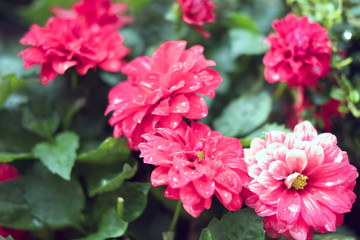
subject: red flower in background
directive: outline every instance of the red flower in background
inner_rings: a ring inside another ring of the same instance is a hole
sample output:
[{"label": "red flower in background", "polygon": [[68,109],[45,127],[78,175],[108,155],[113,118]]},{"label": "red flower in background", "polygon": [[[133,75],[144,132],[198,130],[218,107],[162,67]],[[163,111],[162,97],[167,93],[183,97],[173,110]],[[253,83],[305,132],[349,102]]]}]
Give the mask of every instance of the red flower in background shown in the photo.
[{"label": "red flower in background", "polygon": [[215,14],[211,11],[217,7],[213,4],[211,0],[178,0],[178,2],[182,11],[183,15],[182,16],[184,22],[194,25],[196,30],[201,33],[204,37],[208,37],[211,35],[203,29],[202,26],[207,23],[211,23],[215,21]]},{"label": "red flower in background", "polygon": [[75,19],[80,15],[88,25],[96,24],[101,26],[110,25],[117,29],[121,28],[128,23],[132,22],[132,17],[125,15],[128,10],[128,5],[123,3],[113,3],[109,0],[82,0],[72,6],[71,10],[64,9],[59,7],[55,7],[52,9],[54,13],[57,17],[68,19]]},{"label": "red flower in background", "polygon": [[271,131],[267,133],[264,140],[257,138],[253,139],[249,149],[244,149],[245,159],[248,166],[248,174],[252,179],[248,187],[251,192],[245,195],[245,203],[256,210],[258,215],[264,217],[264,227],[270,237],[275,238],[282,234],[286,237],[298,240],[311,239],[314,229],[321,233],[335,231],[337,226],[341,225],[343,221],[343,214],[350,211],[357,195],[353,192],[355,180],[358,176],[357,169],[349,163],[347,153],[341,150],[337,145],[337,140],[335,136],[329,133],[318,134],[310,122],[306,121],[295,126],[294,133],[286,133],[278,131]]},{"label": "red flower in background", "polygon": [[324,78],[328,73],[330,69],[330,61],[332,49],[330,45],[330,40],[327,36],[328,33],[326,29],[322,27],[317,23],[309,23],[307,16],[297,18],[294,14],[290,13],[283,19],[274,21],[272,25],[276,32],[269,35],[265,41],[270,44],[270,49],[265,55],[263,61],[265,68],[264,72],[265,78],[269,83],[280,82],[288,82],[289,87],[302,86],[310,86],[315,85],[320,78]]},{"label": "red flower in background", "polygon": [[[41,64],[41,71],[40,76],[42,84],[47,84],[58,74],[64,74],[66,70],[75,65],[78,74],[84,75],[91,68],[95,69],[98,67],[108,71],[115,72],[120,71],[124,63],[123,58],[130,52],[129,49],[123,46],[124,39],[117,31],[114,25],[110,24],[113,15],[107,15],[103,13],[96,17],[85,11],[84,15],[77,15],[67,18],[63,16],[50,18],[44,28],[34,24],[20,41],[21,44],[32,46],[20,52],[19,55],[22,55],[24,63],[24,68],[28,68],[36,64]],[[95,19],[102,21],[99,23],[91,23]],[[99,8],[105,11],[106,8]],[[118,22],[113,23],[118,25]]]},{"label": "red flower in background", "polygon": [[341,104],[341,101],[333,99],[330,100],[330,101],[325,104],[320,106],[320,111],[317,113],[315,113],[314,118],[320,118],[323,123],[324,131],[330,131],[332,130],[332,126],[331,119],[336,116],[344,117],[344,114],[339,111],[338,108]]},{"label": "red flower in background", "polygon": [[241,143],[238,139],[226,137],[222,136],[220,132],[214,132],[207,126],[200,123],[192,122],[190,127],[183,121],[176,129],[162,128],[157,128],[156,132],[143,134],[146,141],[138,145],[141,152],[140,157],[144,157],[144,163],[151,164],[157,166],[153,171],[151,175],[151,182],[153,186],[166,185],[165,197],[172,199],[181,199],[183,205],[185,210],[195,218],[205,209],[209,209],[211,205],[213,195],[215,194],[225,207],[232,211],[238,210],[242,205],[242,198],[239,196],[243,185],[247,183],[249,178],[246,172],[246,165],[242,157],[243,155]]},{"label": "red flower in background", "polygon": [[[10,165],[5,163],[1,163],[0,166],[0,184],[6,181],[9,181],[17,178],[21,175],[20,174],[16,168]],[[27,231],[0,226],[0,236],[7,238],[10,234],[14,239],[15,240],[23,240],[28,239],[29,235]]]},{"label": "red flower in background", "polygon": [[123,69],[123,73],[128,75],[128,79],[114,87],[109,93],[109,104],[106,110],[105,114],[114,111],[109,121],[110,125],[114,126],[114,136],[117,137],[124,135],[128,138],[128,143],[131,148],[137,150],[137,145],[142,141],[141,134],[154,131],[155,125],[174,128],[182,121],[182,117],[190,119],[199,119],[205,117],[208,112],[205,100],[197,94],[199,94],[209,97],[215,97],[215,91],[222,79],[216,70],[208,68],[208,66],[214,66],[215,62],[204,58],[203,51],[203,47],[198,45],[186,50],[186,41],[170,41],[162,44],[154,53],[151,58],[145,57],[139,57],[127,64]]}]

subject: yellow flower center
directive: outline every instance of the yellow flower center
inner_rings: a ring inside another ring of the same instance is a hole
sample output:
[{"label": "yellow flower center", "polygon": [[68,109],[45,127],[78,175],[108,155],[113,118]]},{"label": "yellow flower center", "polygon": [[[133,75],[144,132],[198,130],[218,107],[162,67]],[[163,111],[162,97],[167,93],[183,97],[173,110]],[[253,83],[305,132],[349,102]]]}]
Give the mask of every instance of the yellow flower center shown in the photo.
[{"label": "yellow flower center", "polygon": [[304,188],[307,184],[306,179],[307,181],[308,177],[302,174],[300,174],[300,175],[296,177],[296,178],[293,182],[291,186],[295,188],[296,190],[303,189],[304,189]]},{"label": "yellow flower center", "polygon": [[204,158],[204,152],[202,151],[197,151],[198,161],[199,162],[203,160]]}]

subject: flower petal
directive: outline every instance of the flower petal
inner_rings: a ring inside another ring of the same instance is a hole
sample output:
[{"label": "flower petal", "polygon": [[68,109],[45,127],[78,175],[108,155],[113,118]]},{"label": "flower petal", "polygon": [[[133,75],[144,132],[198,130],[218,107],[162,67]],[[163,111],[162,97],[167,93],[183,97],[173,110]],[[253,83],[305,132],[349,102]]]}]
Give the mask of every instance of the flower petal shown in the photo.
[{"label": "flower petal", "polygon": [[289,169],[286,163],[282,161],[273,161],[275,162],[271,162],[269,166],[269,172],[272,176],[275,179],[279,180],[284,179],[290,174]]},{"label": "flower petal", "polygon": [[350,190],[346,189],[336,188],[326,188],[319,187],[315,188],[312,188],[308,190],[312,193],[312,198],[321,203],[333,211],[337,213],[343,213],[350,212],[352,205],[354,202],[356,198],[356,194]]},{"label": "flower petal", "polygon": [[151,182],[153,186],[167,185],[169,182],[169,175],[168,177],[169,168],[167,167],[163,167],[159,166],[152,171],[151,176]]},{"label": "flower petal", "polygon": [[317,167],[323,164],[325,158],[324,157],[324,152],[322,147],[315,145],[307,145],[304,151],[305,151],[307,158],[308,162],[306,168],[306,170],[304,170],[304,174],[306,175],[311,174],[312,171]]},{"label": "flower petal", "polygon": [[293,172],[295,172],[302,173],[302,172],[305,168],[308,162],[307,157],[304,151],[296,149],[291,149],[288,153],[286,157],[286,162],[290,171]]},{"label": "flower petal", "polygon": [[207,116],[208,112],[207,106],[205,101],[202,97],[195,95],[191,95],[187,94],[186,96],[188,99],[189,104],[190,108],[188,113],[186,116],[187,118],[192,119],[198,119],[203,118]]},{"label": "flower petal", "polygon": [[288,222],[289,224],[293,223],[297,220],[299,215],[302,210],[301,203],[301,199],[297,191],[291,190],[285,190],[281,195],[277,206],[279,219]]},{"label": "flower petal", "polygon": [[312,186],[330,187],[337,186],[343,184],[348,181],[350,172],[351,172],[350,164],[346,162],[341,162],[343,163],[330,163],[324,164],[320,166],[313,170],[313,172],[307,177],[309,177],[308,184]]},{"label": "flower petal", "polygon": [[312,227],[315,228],[324,226],[326,224],[326,220],[324,217],[324,212],[321,208],[317,201],[313,199],[310,193],[304,192],[302,195],[301,199],[302,205],[301,213],[302,217],[307,224]]},{"label": "flower petal", "polygon": [[188,113],[190,108],[189,102],[187,98],[183,95],[179,95],[172,98],[171,99],[169,104],[170,106],[170,112],[173,113]]},{"label": "flower petal", "polygon": [[212,197],[215,191],[215,183],[212,181],[207,180],[205,177],[203,177],[193,181],[193,184],[195,188],[199,195],[206,199]]}]

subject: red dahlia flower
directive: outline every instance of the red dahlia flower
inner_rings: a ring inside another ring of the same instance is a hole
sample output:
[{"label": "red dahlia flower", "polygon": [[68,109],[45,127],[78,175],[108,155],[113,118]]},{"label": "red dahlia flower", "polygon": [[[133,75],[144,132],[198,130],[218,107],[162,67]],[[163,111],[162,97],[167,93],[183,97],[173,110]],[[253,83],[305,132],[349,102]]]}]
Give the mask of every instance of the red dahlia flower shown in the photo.
[{"label": "red dahlia flower", "polygon": [[186,50],[186,41],[170,41],[162,44],[155,52],[151,58],[145,57],[139,57],[132,61],[123,68],[123,73],[128,75],[128,79],[114,87],[109,93],[109,104],[106,110],[105,115],[114,110],[109,122],[114,128],[114,136],[118,137],[124,134],[128,139],[129,146],[133,149],[137,150],[137,146],[141,141],[141,134],[154,131],[155,124],[163,126],[174,128],[182,121],[182,116],[191,119],[199,119],[205,117],[208,112],[205,100],[197,95],[200,94],[210,97],[215,97],[215,90],[222,80],[218,72],[213,69],[207,68],[209,66],[214,66],[215,62],[204,58],[202,46],[194,46]]},{"label": "red dahlia flower", "polygon": [[330,101],[323,105],[321,105],[319,113],[315,113],[314,117],[316,118],[320,118],[323,123],[324,127],[323,125],[325,131],[330,131],[332,130],[332,126],[331,119],[336,116],[344,117],[344,114],[339,111],[338,108],[341,104],[341,101],[335,99],[331,99]]},{"label": "red dahlia flower", "polygon": [[47,84],[58,74],[64,74],[66,70],[75,65],[78,74],[84,75],[91,68],[95,68],[99,67],[105,70],[114,72],[119,71],[123,65],[123,58],[129,53],[129,49],[123,46],[124,38],[110,26],[105,26],[101,27],[95,24],[90,26],[85,25],[81,18],[73,19],[50,18],[44,28],[37,25],[32,25],[30,31],[20,40],[20,44],[33,46],[18,53],[23,56],[24,68],[28,68],[36,64],[42,64],[40,77],[43,84]]},{"label": "red dahlia flower", "polygon": [[207,23],[211,23],[215,21],[215,14],[211,11],[217,7],[213,4],[211,0],[177,0],[183,13],[182,18],[183,16],[183,21],[189,24],[193,24],[194,25],[196,30],[201,33],[204,37],[208,37],[211,35],[203,29],[202,26]]},{"label": "red dahlia flower", "polygon": [[[5,163],[1,163],[0,166],[0,184],[3,182],[12,180],[17,178],[21,175],[20,174],[16,168],[10,165]],[[0,236],[7,238],[10,234],[14,239],[15,240],[23,240],[28,239],[29,235],[27,231],[0,226]]]},{"label": "red dahlia flower", "polygon": [[246,165],[242,157],[243,155],[241,143],[238,139],[221,136],[221,133],[212,131],[209,127],[199,123],[192,122],[190,127],[184,121],[176,129],[162,128],[157,128],[156,132],[143,134],[146,141],[138,145],[145,163],[157,166],[153,171],[151,175],[151,182],[153,186],[168,185],[164,196],[171,199],[181,199],[183,205],[185,210],[195,218],[205,209],[209,209],[211,205],[212,197],[215,194],[225,207],[232,211],[238,210],[242,204],[242,198],[239,196],[243,185],[247,183],[248,179],[246,171]]},{"label": "red dahlia flower", "polygon": [[341,150],[337,145],[337,140],[335,136],[329,133],[318,134],[310,122],[306,121],[295,126],[294,133],[285,133],[278,131],[271,131],[266,134],[265,140],[254,138],[249,149],[244,149],[245,159],[248,166],[248,174],[252,179],[248,187],[252,193],[245,197],[245,203],[249,206],[254,208],[258,215],[264,217],[264,227],[270,237],[274,238],[282,234],[286,237],[298,240],[311,239],[314,229],[321,233],[335,231],[337,226],[341,225],[343,221],[343,214],[349,212],[355,200],[356,196],[353,190],[358,173],[355,167],[349,164],[347,153]]},{"label": "red dahlia flower", "polygon": [[130,52],[129,49],[123,46],[124,38],[116,30],[129,21],[128,17],[122,18],[116,14],[126,11],[126,5],[122,4],[111,4],[110,0],[84,0],[72,6],[72,10],[67,11],[60,8],[55,8],[54,11],[57,16],[49,19],[44,28],[35,24],[31,26],[30,31],[20,40],[20,44],[32,46],[18,53],[23,56],[24,68],[28,68],[36,64],[41,64],[41,72],[40,76],[42,84],[47,84],[58,74],[64,74],[66,70],[75,65],[77,71],[80,75],[84,75],[91,68],[95,69],[99,67],[107,71],[115,72],[120,71],[124,63],[123,58]]},{"label": "red dahlia flower", "polygon": [[277,34],[271,33],[265,41],[271,45],[270,49],[265,55],[263,61],[265,68],[264,74],[266,79],[269,83],[280,82],[288,82],[289,87],[302,86],[310,86],[315,85],[320,78],[324,78],[328,73],[330,69],[330,60],[332,50],[330,44],[330,40],[327,36],[328,33],[326,29],[322,27],[317,23],[309,23],[307,16],[298,18],[290,12],[284,19],[274,21],[272,25]]},{"label": "red dahlia flower", "polygon": [[72,6],[71,10],[63,9],[59,7],[54,7],[53,11],[57,17],[68,19],[74,19],[81,16],[88,25],[96,24],[101,26],[110,25],[117,29],[121,28],[128,23],[132,22],[132,17],[124,15],[128,10],[128,5],[124,3],[113,3],[109,0],[82,0]]}]

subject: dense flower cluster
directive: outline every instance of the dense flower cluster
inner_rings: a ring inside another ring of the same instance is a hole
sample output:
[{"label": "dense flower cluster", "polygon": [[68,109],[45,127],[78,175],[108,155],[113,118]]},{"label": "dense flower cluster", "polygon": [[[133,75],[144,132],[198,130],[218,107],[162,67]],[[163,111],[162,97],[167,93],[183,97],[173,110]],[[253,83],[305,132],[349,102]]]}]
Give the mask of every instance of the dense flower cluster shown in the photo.
[{"label": "dense flower cluster", "polygon": [[202,26],[207,23],[211,23],[215,21],[215,15],[212,11],[217,7],[212,2],[212,0],[177,0],[179,4],[182,11],[182,17],[184,22],[194,25],[195,29],[199,32],[205,37],[209,37],[211,35],[203,29]]},{"label": "dense flower cluster", "polygon": [[[16,168],[10,165],[5,163],[1,163],[0,166],[0,184],[6,181],[9,181],[17,178],[21,175],[20,174]],[[28,239],[29,235],[27,231],[0,226],[0,236],[6,238],[10,235],[12,236],[14,240],[23,240]]]},{"label": "dense flower cluster", "polygon": [[[166,186],[165,197],[172,199],[180,199],[185,210],[193,217],[197,217],[206,209],[210,209],[214,194],[229,211],[235,211],[241,208],[244,199],[247,206],[255,209],[256,213],[263,218],[264,228],[270,237],[275,238],[281,235],[298,240],[310,240],[315,230],[321,233],[332,232],[343,222],[343,215],[351,210],[356,197],[353,191],[358,174],[356,168],[349,163],[347,153],[338,148],[336,137],[329,133],[318,134],[309,121],[298,124],[303,110],[311,106],[305,95],[306,87],[315,85],[329,73],[332,48],[327,30],[316,23],[310,23],[306,17],[299,18],[291,13],[281,20],[275,20],[272,26],[276,32],[269,35],[265,41],[270,44],[270,49],[263,58],[265,79],[270,83],[287,82],[289,87],[297,87],[295,104],[291,110],[293,115],[287,119],[287,123],[295,125],[294,132],[269,131],[264,139],[254,138],[250,147],[244,150],[239,139],[227,137],[205,125],[192,120],[204,118],[208,113],[206,102],[200,95],[213,97],[222,79],[217,71],[208,67],[215,66],[215,62],[204,57],[202,45],[195,45],[188,49],[184,40],[163,42],[151,57],[140,56],[126,64],[123,59],[131,51],[123,45],[124,39],[118,31],[133,19],[125,14],[128,9],[127,5],[106,0],[81,0],[68,10],[57,7],[53,8],[54,17],[48,19],[44,27],[34,24],[19,42],[30,47],[20,52],[26,69],[36,64],[41,64],[40,82],[46,84],[72,67],[82,76],[90,69],[100,68],[107,71],[117,72],[122,71],[128,78],[110,90],[105,115],[112,113],[108,123],[114,128],[113,133],[114,137],[126,136],[130,149],[139,150],[144,163],[156,166],[151,174],[152,186]],[[205,38],[211,35],[202,28],[204,24],[214,22],[216,17],[213,11],[216,7],[211,0],[178,0],[184,22],[193,25]],[[313,118],[323,121],[325,130],[331,130],[330,116],[342,114],[338,111],[339,101],[332,100],[320,108]],[[0,164],[0,183],[20,176],[17,169],[7,164]],[[28,238],[28,232],[0,226],[0,235],[6,237],[10,234],[17,240]]]},{"label": "dense flower cluster", "polygon": [[290,12],[284,19],[274,21],[272,25],[276,33],[271,33],[265,41],[271,45],[269,50],[265,55],[263,61],[265,68],[264,72],[265,78],[269,83],[280,82],[287,82],[289,87],[302,86],[311,86],[316,84],[320,78],[324,78],[328,73],[330,69],[330,61],[332,49],[330,45],[330,40],[327,36],[327,29],[323,28],[317,23],[310,23],[306,16],[298,18]]},{"label": "dense flower cluster", "polygon": [[154,53],[151,58],[145,57],[139,57],[127,64],[123,69],[123,73],[128,75],[128,79],[114,87],[109,93],[109,104],[105,113],[107,114],[114,110],[109,122],[114,128],[114,136],[118,137],[124,134],[128,139],[129,146],[135,150],[141,141],[141,134],[149,132],[154,132],[155,125],[175,128],[182,120],[182,116],[191,119],[199,119],[204,117],[209,113],[204,99],[197,94],[199,94],[209,97],[214,97],[216,89],[222,80],[218,72],[213,69],[207,68],[209,66],[214,66],[215,62],[204,58],[202,46],[194,46],[186,50],[186,41],[170,41],[162,44]]},{"label": "dense flower cluster", "polygon": [[265,140],[254,138],[249,149],[244,149],[245,159],[248,166],[248,174],[252,179],[248,187],[251,193],[247,195],[245,202],[249,206],[254,208],[258,215],[264,217],[264,227],[270,237],[278,237],[281,233],[288,238],[299,240],[311,239],[314,229],[322,233],[336,231],[335,227],[341,225],[343,221],[343,214],[350,211],[356,197],[353,191],[358,174],[356,168],[349,164],[347,153],[341,150],[337,145],[337,140],[335,136],[329,133],[318,134],[310,122],[306,121],[296,126],[293,133],[286,133],[278,131],[271,131],[266,134]]},{"label": "dense flower cluster", "polygon": [[95,1],[98,9],[104,9],[95,14],[92,12],[97,12],[94,8],[93,1],[85,1],[74,5],[74,10],[68,13],[60,9],[54,12],[59,16],[50,18],[44,27],[35,24],[31,26],[30,31],[20,40],[20,44],[32,46],[18,53],[23,56],[24,68],[28,68],[36,64],[41,64],[41,72],[40,76],[42,84],[46,84],[59,74],[64,74],[67,69],[74,66],[79,74],[84,75],[91,68],[95,68],[99,67],[105,70],[114,72],[120,71],[124,63],[123,58],[129,53],[129,49],[123,46],[124,38],[116,30],[126,22],[115,15],[119,7],[114,7],[114,13],[110,14],[111,6],[110,0]]},{"label": "dense flower cluster", "polygon": [[246,171],[246,165],[242,157],[243,153],[241,144],[238,139],[225,137],[218,132],[211,131],[209,127],[199,123],[192,122],[190,127],[183,121],[176,129],[162,128],[157,128],[155,133],[147,133],[142,136],[147,140],[139,145],[140,151],[145,163],[157,166],[153,171],[151,177],[151,181],[153,186],[167,185],[165,196],[171,199],[181,199],[185,210],[195,218],[205,209],[209,209],[212,201],[212,196],[215,194],[225,207],[232,211],[240,209],[242,202],[240,195],[243,185],[248,184],[248,177]]}]

